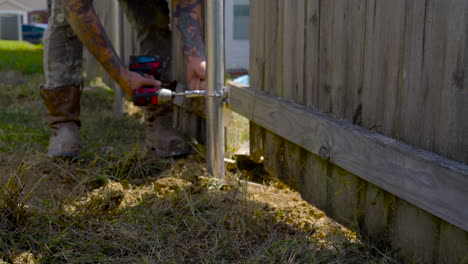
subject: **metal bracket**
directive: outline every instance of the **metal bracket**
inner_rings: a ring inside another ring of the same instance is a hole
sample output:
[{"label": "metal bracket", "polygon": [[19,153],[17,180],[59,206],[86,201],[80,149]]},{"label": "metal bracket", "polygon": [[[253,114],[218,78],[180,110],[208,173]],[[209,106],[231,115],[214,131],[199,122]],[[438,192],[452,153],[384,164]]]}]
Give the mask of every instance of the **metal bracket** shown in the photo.
[{"label": "metal bracket", "polygon": [[222,89],[222,91],[223,101],[228,104],[230,104],[230,91],[229,87],[224,86]]}]

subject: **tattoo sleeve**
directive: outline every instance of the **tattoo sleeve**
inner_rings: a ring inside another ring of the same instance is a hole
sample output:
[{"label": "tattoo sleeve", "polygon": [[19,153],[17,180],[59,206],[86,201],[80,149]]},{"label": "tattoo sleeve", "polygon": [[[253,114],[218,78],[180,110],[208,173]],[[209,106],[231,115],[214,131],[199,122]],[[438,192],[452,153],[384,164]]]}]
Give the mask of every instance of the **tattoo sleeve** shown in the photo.
[{"label": "tattoo sleeve", "polygon": [[203,27],[202,12],[202,0],[177,0],[173,2],[174,18],[174,22],[177,28],[183,43],[183,52],[186,57],[192,56],[201,58],[205,59],[205,53],[203,35],[202,31]]},{"label": "tattoo sleeve", "polygon": [[66,12],[66,17],[68,22],[83,44],[96,58],[110,75],[115,80],[122,86],[126,86],[125,81],[121,76],[122,71],[124,71],[125,67],[117,55],[103,27],[92,6],[92,0],[66,0],[68,1],[63,1]]}]

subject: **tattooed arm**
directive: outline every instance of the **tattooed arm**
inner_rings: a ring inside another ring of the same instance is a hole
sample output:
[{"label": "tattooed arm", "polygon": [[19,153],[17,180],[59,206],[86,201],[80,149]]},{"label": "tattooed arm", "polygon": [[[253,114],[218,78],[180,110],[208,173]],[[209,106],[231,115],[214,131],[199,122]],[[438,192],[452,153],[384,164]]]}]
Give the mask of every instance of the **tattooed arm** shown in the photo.
[{"label": "tattooed arm", "polygon": [[150,78],[143,77],[137,73],[131,72],[123,65],[112,46],[112,45],[105,32],[102,25],[95,12],[92,5],[92,0],[68,0],[63,2],[66,12],[66,18],[75,33],[86,47],[96,58],[99,62],[111,76],[127,94],[132,95],[132,90],[147,85],[160,86],[160,82]]},{"label": "tattooed arm", "polygon": [[206,85],[206,64],[205,47],[203,37],[202,0],[173,0],[174,22],[178,30],[179,35],[183,43],[183,52],[186,60],[187,74],[187,81],[191,90],[201,89],[205,89]]}]

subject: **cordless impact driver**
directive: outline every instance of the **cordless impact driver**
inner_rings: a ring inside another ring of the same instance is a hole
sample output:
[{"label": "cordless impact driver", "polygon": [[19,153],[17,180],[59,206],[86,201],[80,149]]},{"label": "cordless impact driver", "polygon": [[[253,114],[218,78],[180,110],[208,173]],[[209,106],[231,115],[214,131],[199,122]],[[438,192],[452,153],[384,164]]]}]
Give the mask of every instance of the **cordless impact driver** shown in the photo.
[{"label": "cordless impact driver", "polygon": [[[161,87],[157,87],[147,86],[138,88],[133,91],[134,104],[138,106],[158,105],[172,101],[176,96],[193,97],[201,97],[205,96],[205,91],[188,91],[181,93],[176,93],[175,90],[177,86],[177,81],[169,82],[165,81],[161,81]],[[161,80],[161,75],[163,70],[161,61],[155,56],[130,56],[130,63],[129,67],[130,71],[136,72],[142,75],[148,75],[153,76],[156,80]]]}]

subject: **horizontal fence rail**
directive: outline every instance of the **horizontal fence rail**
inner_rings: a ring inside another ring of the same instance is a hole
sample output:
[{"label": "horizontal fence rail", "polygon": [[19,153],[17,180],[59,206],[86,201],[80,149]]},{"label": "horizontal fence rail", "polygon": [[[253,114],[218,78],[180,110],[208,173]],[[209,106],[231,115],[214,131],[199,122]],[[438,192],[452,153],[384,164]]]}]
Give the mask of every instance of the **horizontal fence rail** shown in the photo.
[{"label": "horizontal fence rail", "polygon": [[430,152],[414,147],[392,138],[373,132],[350,123],[277,97],[270,96],[261,91],[256,90],[234,83],[229,83],[231,108],[252,121],[315,154],[374,184],[467,231],[468,227],[468,166],[448,159]]}]

